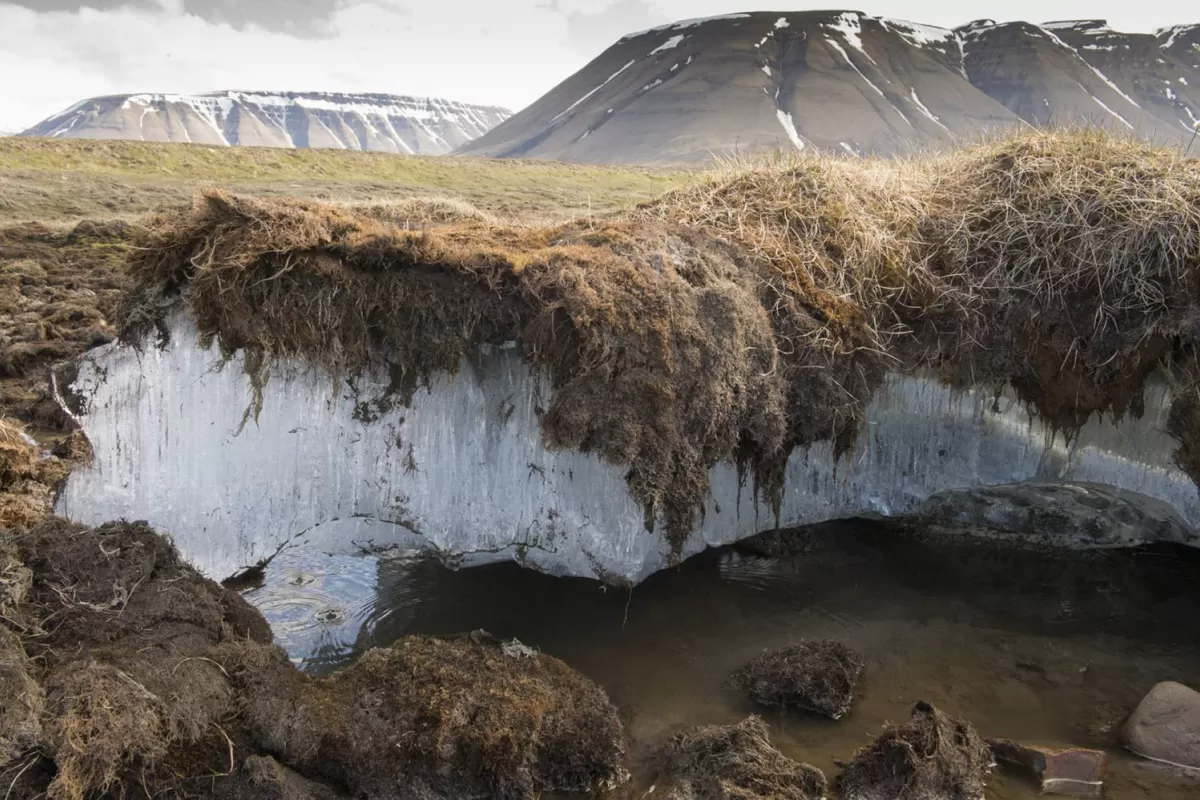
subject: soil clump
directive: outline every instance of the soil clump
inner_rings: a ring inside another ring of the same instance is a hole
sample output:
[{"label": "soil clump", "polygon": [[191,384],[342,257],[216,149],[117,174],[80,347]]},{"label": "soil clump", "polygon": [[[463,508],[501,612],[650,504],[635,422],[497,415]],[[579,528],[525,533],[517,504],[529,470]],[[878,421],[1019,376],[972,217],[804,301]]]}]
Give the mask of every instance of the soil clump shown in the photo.
[{"label": "soil clump", "polygon": [[890,726],[871,744],[856,752],[837,779],[839,796],[848,800],[977,800],[984,795],[984,780],[992,765],[992,751],[969,723],[946,714],[927,703],[921,702],[914,707],[910,722]]},{"label": "soil clump", "polygon": [[849,711],[863,666],[862,656],[843,643],[832,640],[816,641],[802,641],[786,647],[766,652],[754,658],[731,676],[731,681],[754,702],[765,707],[803,709],[838,720]]},{"label": "soil clump", "polygon": [[825,777],[819,769],[784,756],[769,742],[767,725],[760,717],[752,716],[740,723],[728,726],[704,726],[676,735],[666,747],[663,756],[662,779],[667,785],[666,800],[821,800],[825,795],[827,785]]}]

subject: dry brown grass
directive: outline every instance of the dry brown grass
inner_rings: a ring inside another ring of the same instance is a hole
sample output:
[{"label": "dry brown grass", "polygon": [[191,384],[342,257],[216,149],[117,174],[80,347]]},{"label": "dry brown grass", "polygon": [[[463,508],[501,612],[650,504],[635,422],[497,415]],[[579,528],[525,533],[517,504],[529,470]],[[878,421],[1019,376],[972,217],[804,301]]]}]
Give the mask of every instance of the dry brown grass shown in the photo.
[{"label": "dry brown grass", "polygon": [[807,764],[797,762],[783,755],[769,741],[767,724],[758,716],[752,716],[737,725],[700,727],[675,736],[665,748],[662,768],[667,800],[820,800],[825,797],[827,782],[821,771]]},{"label": "dry brown grass", "polygon": [[624,735],[616,711],[602,689],[557,659],[479,632],[446,637],[407,636],[388,648],[369,651],[355,664],[321,681],[302,676],[280,655],[234,648],[221,658],[245,695],[240,714],[255,740],[295,769],[364,797],[485,797],[531,800],[544,792],[586,792],[619,782]]},{"label": "dry brown grass", "polygon": [[345,375],[375,366],[389,371],[395,396],[377,402],[406,401],[415,386],[436,371],[454,372],[479,343],[521,339],[532,362],[549,371],[555,391],[541,424],[550,444],[595,452],[613,463],[630,465],[629,486],[652,520],[660,511],[674,539],[681,542],[691,528],[699,499],[708,493],[708,466],[744,443],[748,452],[773,453],[782,445],[782,386],[773,376],[776,353],[767,316],[755,298],[752,276],[738,269],[731,250],[701,233],[619,220],[571,223],[545,228],[501,226],[478,221],[423,231],[404,231],[347,210],[301,201],[275,202],[209,192],[192,207],[152,220],[131,267],[139,289],[128,297],[122,314],[127,337],[137,339],[162,323],[170,301],[183,293],[203,335],[217,340],[226,355],[244,349],[260,392],[274,358],[298,355]]},{"label": "dry brown grass", "polygon": [[914,707],[911,720],[903,724],[889,726],[872,744],[857,751],[837,780],[839,796],[848,800],[976,800],[984,795],[985,779],[992,766],[992,752],[969,723],[946,714],[927,703],[921,702]]},{"label": "dry brown grass", "polygon": [[90,347],[109,341],[116,335],[108,320],[128,282],[124,270],[125,242],[131,231],[129,224],[86,222],[63,228],[38,224],[0,226],[0,414],[10,415],[41,431],[65,432],[73,423],[60,409],[51,391],[50,370],[55,364],[73,359]]},{"label": "dry brown grass", "polygon": [[756,703],[765,707],[796,708],[838,719],[847,713],[852,705],[863,664],[862,656],[843,643],[833,640],[799,641],[786,647],[767,651],[754,658],[731,676],[731,681]]},{"label": "dry brown grass", "polygon": [[[125,329],[134,339],[159,324],[173,303],[182,303],[228,355],[243,349],[260,388],[276,357],[297,355],[336,370],[387,369],[393,377],[393,403],[436,370],[452,371],[478,343],[518,339],[532,365],[549,372],[555,391],[541,425],[548,444],[591,451],[628,468],[630,491],[677,545],[690,531],[708,491],[708,469],[728,459],[752,472],[760,491],[777,503],[787,456],[795,448],[827,439],[840,454],[854,443],[867,404],[888,370],[934,371],[952,385],[997,388],[1009,383],[1043,419],[1069,435],[1094,413],[1140,413],[1143,380],[1160,366],[1178,378],[1181,410],[1198,395],[1194,354],[1200,327],[1200,161],[1097,131],[1022,134],[938,156],[890,162],[802,154],[760,165],[728,167],[626,213],[544,227],[514,226],[456,211],[425,231],[395,227],[399,218],[298,201],[260,201],[217,193],[152,222],[132,264],[138,288],[124,308]],[[1200,433],[1179,422],[1180,462],[1189,466],[1187,442]]]},{"label": "dry brown grass", "polygon": [[55,490],[69,472],[69,465],[58,457],[42,456],[39,447],[17,423],[0,417],[0,529],[33,524],[49,513]]}]

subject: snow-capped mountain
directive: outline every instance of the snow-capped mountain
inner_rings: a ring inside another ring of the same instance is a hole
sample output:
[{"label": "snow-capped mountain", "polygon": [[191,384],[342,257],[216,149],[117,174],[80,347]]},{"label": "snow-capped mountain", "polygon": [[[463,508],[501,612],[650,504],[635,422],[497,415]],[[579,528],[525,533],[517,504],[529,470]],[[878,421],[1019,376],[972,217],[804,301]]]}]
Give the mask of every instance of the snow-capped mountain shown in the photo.
[{"label": "snow-capped mountain", "polygon": [[573,161],[651,163],[701,161],[717,153],[779,147],[821,147],[857,153],[893,153],[965,139],[1015,125],[1089,124],[1134,133],[1163,142],[1186,142],[1200,116],[1200,25],[1177,26],[1151,34],[1116,33],[1100,19],[1037,24],[980,20],[952,30],[868,15],[854,11],[749,12],[685,21],[625,36],[585,67],[523,111],[460,150],[479,155],[544,157]]},{"label": "snow-capped mountain", "polygon": [[147,94],[108,96],[85,100],[20,134],[26,136],[117,139],[208,144],[366,150],[414,154],[444,154],[479,136],[512,115],[507,109],[458,103],[445,100],[376,94],[358,94],[227,91],[193,95]]}]

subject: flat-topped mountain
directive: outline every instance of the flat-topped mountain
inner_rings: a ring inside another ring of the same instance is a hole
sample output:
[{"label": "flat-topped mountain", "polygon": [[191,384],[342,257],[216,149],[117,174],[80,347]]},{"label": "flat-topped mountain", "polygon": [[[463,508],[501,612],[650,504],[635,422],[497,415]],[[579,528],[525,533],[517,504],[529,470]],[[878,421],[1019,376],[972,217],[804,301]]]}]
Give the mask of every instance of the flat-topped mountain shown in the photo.
[{"label": "flat-topped mountain", "polygon": [[214,145],[241,145],[310,148],[331,148],[419,154],[444,154],[479,136],[512,114],[503,108],[463,104],[445,100],[377,94],[226,92],[192,95],[146,94],[108,96],[85,100],[21,133],[26,136],[144,140],[158,142],[189,142]]},{"label": "flat-topped mountain", "polygon": [[1100,20],[1034,23],[976,21],[953,30],[871,16],[856,11],[752,12],[686,21],[628,35],[526,109],[460,150],[477,155],[539,157],[588,162],[668,163],[706,160],[714,154],[778,147],[822,147],[858,153],[896,153],[1020,125],[1092,124],[1164,141],[1186,142],[1200,116],[1200,25],[1178,26],[1150,34],[1119,34]]}]

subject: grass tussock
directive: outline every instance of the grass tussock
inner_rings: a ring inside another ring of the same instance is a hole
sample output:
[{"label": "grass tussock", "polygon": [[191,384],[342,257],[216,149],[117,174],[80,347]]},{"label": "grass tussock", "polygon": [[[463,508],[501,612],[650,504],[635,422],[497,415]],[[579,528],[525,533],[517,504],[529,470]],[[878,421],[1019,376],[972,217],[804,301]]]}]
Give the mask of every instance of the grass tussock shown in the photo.
[{"label": "grass tussock", "polygon": [[752,716],[740,723],[728,726],[704,726],[676,735],[665,747],[662,772],[667,785],[666,800],[820,800],[825,797],[827,785],[824,775],[819,769],[784,756],[769,742],[767,725],[760,717]]},{"label": "grass tussock", "polygon": [[560,661],[513,642],[503,643],[481,632],[447,637],[406,637],[387,649],[369,651],[351,667],[318,682],[301,675],[282,659],[248,661],[236,654],[225,660],[236,680],[246,682],[246,696],[241,713],[255,740],[304,773],[349,789],[354,796],[385,797],[402,788],[411,797],[491,797],[521,800],[549,792],[589,792],[620,782],[623,733],[616,710],[602,689]]},{"label": "grass tussock", "polygon": [[67,228],[36,223],[0,226],[0,414],[12,416],[40,430],[61,432],[72,429],[73,423],[53,398],[49,371],[59,362],[68,362],[91,347],[113,340],[116,332],[108,322],[128,284],[125,274],[125,244],[133,229],[128,223],[85,222]]},{"label": "grass tussock", "polygon": [[872,744],[860,749],[838,777],[837,786],[840,797],[851,800],[974,800],[984,796],[985,779],[992,766],[992,752],[969,723],[946,714],[927,703],[921,702],[914,707],[911,720],[901,725],[890,725]]},{"label": "grass tussock", "polygon": [[834,640],[805,641],[765,652],[750,661],[731,676],[731,682],[757,704],[770,708],[795,708],[839,719],[847,713],[852,705],[863,664],[862,656],[847,645]]},{"label": "grass tussock", "polygon": [[1172,430],[1181,442],[1179,463],[1200,478],[1199,364],[1200,161],[1098,131],[1027,133],[928,158],[884,162],[803,154],[766,164],[728,166],[628,212],[545,227],[503,225],[468,213],[420,231],[384,215],[300,201],[260,201],[217,192],[154,220],[132,259],[135,290],[122,312],[127,335],[135,339],[157,326],[181,303],[228,355],[241,350],[260,390],[275,358],[297,356],[339,372],[388,370],[399,402],[434,371],[452,371],[480,343],[518,339],[533,366],[549,373],[555,391],[541,425],[548,444],[594,452],[628,469],[630,492],[677,545],[688,535],[708,494],[708,469],[719,460],[733,461],[754,476],[759,492],[778,503],[787,455],[796,447],[829,440],[840,454],[854,445],[865,407],[889,370],[934,372],[953,385],[998,389],[1009,384],[1049,425],[1070,435],[1093,413],[1140,413],[1144,380],[1162,367],[1178,384]]}]

